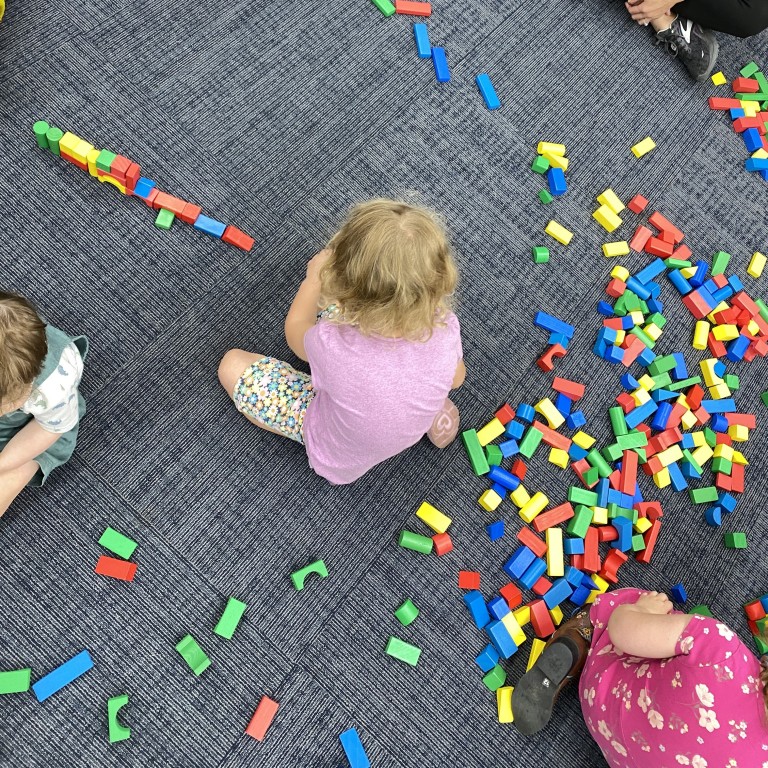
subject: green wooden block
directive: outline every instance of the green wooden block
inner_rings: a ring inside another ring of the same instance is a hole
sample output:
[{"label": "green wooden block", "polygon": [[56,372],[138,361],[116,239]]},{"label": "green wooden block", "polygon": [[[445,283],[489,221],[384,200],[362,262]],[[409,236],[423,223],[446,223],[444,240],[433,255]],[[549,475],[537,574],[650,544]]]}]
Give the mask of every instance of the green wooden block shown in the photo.
[{"label": "green wooden block", "polygon": [[710,502],[717,501],[718,497],[718,490],[714,485],[705,487],[693,489],[694,488],[689,489],[689,496],[692,503],[697,504],[709,503]]},{"label": "green wooden block", "polygon": [[544,189],[539,191],[538,195],[540,202],[544,204],[548,204],[552,202],[554,198],[548,190]]},{"label": "green wooden block", "polygon": [[485,453],[489,466],[500,466],[503,460],[503,455],[501,450],[498,445],[487,445],[485,448]]},{"label": "green wooden block", "polygon": [[50,126],[45,120],[35,121],[33,125],[33,131],[38,147],[45,149],[49,148],[48,142],[46,136]]},{"label": "green wooden block", "polygon": [[131,734],[131,729],[119,723],[117,716],[118,711],[128,703],[129,698],[127,694],[123,694],[108,699],[108,717],[109,739],[110,743],[116,743],[130,738]]},{"label": "green wooden block", "polygon": [[654,312],[646,318],[646,323],[651,323],[655,325],[660,329],[663,329],[667,322],[667,319],[662,314],[658,312]]},{"label": "green wooden block", "polygon": [[29,690],[30,684],[31,668],[25,668],[16,670],[0,671],[0,694],[5,694],[22,693]]},{"label": "green wooden block", "polygon": [[645,464],[647,461],[647,454],[644,448],[638,448],[634,449],[638,456],[641,464]]},{"label": "green wooden block", "polygon": [[702,604],[700,605],[695,605],[692,609],[688,611],[688,614],[695,614],[710,617],[713,615],[707,605]]},{"label": "green wooden block", "polygon": [[718,251],[713,258],[711,270],[711,274],[713,275],[723,274],[728,266],[731,256],[729,253],[722,251]]},{"label": "green wooden block", "polygon": [[137,546],[137,542],[120,533],[111,527],[107,527],[101,536],[98,543],[121,558],[129,560]]},{"label": "green wooden block", "polygon": [[519,445],[519,453],[526,458],[531,458],[541,442],[544,434],[534,427],[529,427]]},{"label": "green wooden block", "polygon": [[632,543],[631,547],[633,552],[639,552],[645,550],[646,546],[643,535],[638,533],[632,536]]},{"label": "green wooden block", "polygon": [[597,505],[598,501],[598,494],[595,492],[575,486],[570,486],[567,495],[568,501],[574,504],[579,504],[588,507]]},{"label": "green wooden block", "polygon": [[706,441],[709,446],[714,449],[717,444],[717,436],[715,432],[711,429],[709,427],[705,427],[703,431]]},{"label": "green wooden block", "polygon": [[461,437],[474,473],[479,476],[487,473],[490,469],[483,449],[478,439],[476,430],[473,429],[462,432]]},{"label": "green wooden block", "polygon": [[600,477],[598,471],[595,467],[590,467],[587,471],[583,473],[583,480],[585,484],[590,487],[597,483]]},{"label": "green wooden block", "polygon": [[410,665],[415,667],[419,660],[421,653],[421,649],[415,646],[405,642],[393,636],[390,636],[385,650],[387,654]]},{"label": "green wooden block", "polygon": [[188,634],[176,645],[176,649],[186,662],[196,676],[198,676],[210,666],[210,660],[192,636]]},{"label": "green wooden block", "polygon": [[676,364],[675,358],[671,355],[657,356],[647,368],[649,374],[654,377],[658,374],[660,374],[668,372],[675,368]]},{"label": "green wooden block", "polygon": [[759,92],[755,93],[738,93],[734,94],[734,98],[738,99],[742,101],[749,101],[762,102],[768,100],[768,92]]},{"label": "green wooden block", "polygon": [[64,135],[62,130],[55,126],[50,126],[46,134],[46,140],[49,148],[55,155],[60,155],[59,142]]},{"label": "green wooden block", "polygon": [[761,399],[762,403],[767,407],[768,407],[768,391],[767,391],[763,393],[762,392]]},{"label": "green wooden block", "polygon": [[485,686],[492,692],[503,686],[506,680],[506,674],[502,667],[497,664],[494,668],[487,673],[482,679]]},{"label": "green wooden block", "polygon": [[426,554],[430,554],[434,544],[433,539],[428,537],[405,530],[400,533],[398,541],[400,547]]},{"label": "green wooden block", "polygon": [[169,210],[161,208],[158,212],[158,214],[154,223],[157,228],[169,230],[175,218],[175,214]]},{"label": "green wooden block", "polygon": [[692,264],[690,260],[679,259],[670,257],[664,260],[665,266],[669,269],[681,269],[692,266]]},{"label": "green wooden block", "polygon": [[683,389],[686,389],[693,385],[701,383],[701,376],[694,376],[681,381],[672,383],[665,388],[669,389],[671,391],[679,391]]},{"label": "green wooden block", "polygon": [[742,532],[735,532],[733,533],[724,533],[724,543],[727,548],[741,549],[745,549],[748,547],[746,533]]},{"label": "green wooden block", "polygon": [[223,613],[213,631],[216,634],[227,639],[231,639],[247,607],[245,603],[233,597],[230,597]]},{"label": "green wooden block", "polygon": [[740,390],[740,379],[737,375],[728,373],[723,378],[723,379],[727,387],[733,392]]},{"label": "green wooden block", "polygon": [[672,383],[671,375],[666,372],[662,372],[653,377],[654,384],[651,391],[654,391],[658,389],[665,388]]},{"label": "green wooden block", "polygon": [[621,406],[614,406],[609,408],[609,416],[612,429],[614,434],[617,438],[628,433],[628,428],[626,424],[624,412]]},{"label": "green wooden block", "polygon": [[531,170],[537,173],[542,174],[546,173],[550,166],[549,160],[541,155],[538,155],[531,166]]},{"label": "green wooden block", "polygon": [[394,14],[396,10],[394,5],[388,0],[371,0],[374,4],[386,18]]},{"label": "green wooden block", "polygon": [[579,504],[575,507],[574,516],[568,521],[567,528],[568,535],[580,538],[584,538],[591,524],[592,518],[592,510],[587,506]]},{"label": "green wooden block", "polygon": [[761,299],[755,299],[755,304],[759,307],[760,313],[761,318],[767,322],[768,322],[768,305]]},{"label": "green wooden block", "polygon": [[597,469],[600,477],[608,477],[613,471],[599,450],[593,447],[588,453],[586,457],[587,462],[593,467]]},{"label": "green wooden block", "polygon": [[[604,457],[607,462],[618,461],[622,456],[623,450],[617,442],[604,447],[600,453]],[[609,467],[610,470],[609,475],[602,475],[606,477],[610,475],[613,470]]]},{"label": "green wooden block", "polygon": [[703,473],[703,469],[699,463],[697,462],[689,449],[683,449],[683,455],[685,460],[700,475]]},{"label": "green wooden block", "polygon": [[642,328],[636,326],[628,332],[641,340],[645,346],[652,350],[655,347],[656,341],[649,336]]},{"label": "green wooden block", "polygon": [[410,599],[407,599],[395,610],[394,615],[403,626],[408,626],[419,616],[420,611]]},{"label": "green wooden block", "polygon": [[96,159],[96,168],[104,172],[109,172],[111,168],[112,162],[116,159],[116,154],[103,148]]},{"label": "green wooden block", "polygon": [[758,650],[758,655],[763,655],[768,653],[768,643],[762,638],[758,636],[753,636]]},{"label": "green wooden block", "polygon": [[617,444],[621,451],[642,448],[648,444],[648,438],[646,434],[638,430],[631,430],[625,435],[619,436],[617,439]]},{"label": "green wooden block", "polygon": [[732,471],[732,462],[724,457],[718,457],[713,459],[711,466],[713,472],[718,472],[730,475]]},{"label": "green wooden block", "polygon": [[[319,559],[298,570],[291,573],[291,578],[294,588],[299,591],[304,588],[306,577],[312,574],[315,574],[322,578],[328,577],[328,570],[323,560]],[[430,543],[433,540],[429,539]]]},{"label": "green wooden block", "polygon": [[547,263],[550,257],[550,253],[548,248],[541,246],[537,246],[532,249],[534,263]]},{"label": "green wooden block", "polygon": [[751,61],[740,70],[740,74],[742,77],[746,77],[750,78],[754,75],[759,71],[760,71],[758,65],[753,61]]}]

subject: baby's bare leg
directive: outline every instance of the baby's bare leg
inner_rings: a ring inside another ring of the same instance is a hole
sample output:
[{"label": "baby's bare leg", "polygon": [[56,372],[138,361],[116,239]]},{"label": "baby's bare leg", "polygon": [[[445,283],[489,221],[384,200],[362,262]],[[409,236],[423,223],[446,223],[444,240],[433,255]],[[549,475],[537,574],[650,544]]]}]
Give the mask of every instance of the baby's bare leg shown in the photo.
[{"label": "baby's bare leg", "polygon": [[19,493],[23,490],[39,469],[39,464],[35,461],[30,461],[12,470],[0,473],[0,517],[6,512],[10,505]]}]

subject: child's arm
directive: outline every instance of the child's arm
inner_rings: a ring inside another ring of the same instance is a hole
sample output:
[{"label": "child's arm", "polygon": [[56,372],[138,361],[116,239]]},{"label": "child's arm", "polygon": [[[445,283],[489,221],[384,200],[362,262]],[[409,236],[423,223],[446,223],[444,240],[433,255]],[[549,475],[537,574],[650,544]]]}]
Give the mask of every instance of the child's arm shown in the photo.
[{"label": "child's arm", "polygon": [[620,652],[632,656],[650,658],[668,658],[675,655],[678,640],[692,618],[690,614],[672,614],[672,604],[665,594],[653,592],[641,596],[635,604],[622,604],[613,611],[609,620],[607,630],[613,646]]},{"label": "child's arm", "polygon": [[49,448],[60,438],[62,433],[55,433],[45,430],[33,419],[15,434],[0,453],[0,473],[16,469],[39,456]]},{"label": "child's arm", "polygon": [[459,362],[457,366],[452,384],[450,389],[455,389],[460,387],[464,382],[466,375],[466,369],[465,364],[463,358]]},{"label": "child's arm", "polygon": [[316,324],[321,285],[318,273],[332,253],[329,249],[325,249],[314,256],[308,263],[306,275],[295,296],[285,320],[285,335],[288,345],[297,357],[307,362],[306,353],[304,347],[304,334]]}]

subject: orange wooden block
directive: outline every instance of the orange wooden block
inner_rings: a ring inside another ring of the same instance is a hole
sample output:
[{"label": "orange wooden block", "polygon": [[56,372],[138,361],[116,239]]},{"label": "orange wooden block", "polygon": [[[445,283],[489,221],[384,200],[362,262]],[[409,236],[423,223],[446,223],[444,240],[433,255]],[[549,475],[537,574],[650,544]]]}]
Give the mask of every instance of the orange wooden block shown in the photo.
[{"label": "orange wooden block", "polygon": [[254,244],[254,239],[234,226],[228,225],[225,230],[221,239],[226,243],[240,248],[245,251],[250,251]]},{"label": "orange wooden block", "polygon": [[266,696],[262,696],[254,714],[246,729],[245,733],[258,741],[262,741],[278,710],[279,704]]},{"label": "orange wooden block", "polygon": [[432,538],[434,545],[434,550],[437,556],[441,556],[450,552],[453,550],[453,546],[452,541],[448,533],[441,533],[433,536]]},{"label": "orange wooden block", "polygon": [[125,581],[133,581],[138,564],[123,560],[106,556],[101,556],[98,561],[95,570],[97,574]]},{"label": "orange wooden block", "polygon": [[182,221],[188,224],[193,224],[202,213],[201,207],[191,203],[186,203],[181,212],[176,216]]},{"label": "orange wooden block", "polygon": [[426,17],[431,15],[431,4],[428,2],[415,2],[411,0],[395,0],[395,8],[397,13],[400,14],[422,16]]}]

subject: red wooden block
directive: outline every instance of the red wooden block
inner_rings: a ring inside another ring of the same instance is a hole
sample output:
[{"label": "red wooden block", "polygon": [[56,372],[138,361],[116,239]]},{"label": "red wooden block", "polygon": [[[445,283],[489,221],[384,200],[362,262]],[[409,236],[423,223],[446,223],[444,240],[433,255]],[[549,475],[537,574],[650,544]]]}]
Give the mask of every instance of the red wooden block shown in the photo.
[{"label": "red wooden block", "polygon": [[731,302],[734,305],[749,312],[751,317],[755,318],[760,312],[759,308],[751,298],[750,296],[743,291],[740,291],[732,297]]},{"label": "red wooden block", "polygon": [[514,409],[508,404],[504,404],[495,412],[495,416],[504,426],[514,419],[515,415]]},{"label": "red wooden block", "polygon": [[741,133],[750,128],[756,128],[764,132],[764,126],[761,120],[757,117],[748,117],[740,117],[733,121],[733,127],[735,131]]},{"label": "red wooden block", "polygon": [[607,478],[612,489],[615,490],[619,490],[620,474],[618,470],[614,470]]},{"label": "red wooden block", "polygon": [[648,204],[648,200],[644,196],[637,194],[631,199],[627,205],[628,208],[635,213],[637,214],[641,214]]},{"label": "red wooden block", "polygon": [[599,543],[608,542],[616,540],[619,538],[618,532],[613,525],[605,525],[597,527]]},{"label": "red wooden block", "polygon": [[475,571],[470,571],[460,570],[458,576],[458,585],[460,589],[479,590],[480,588],[480,573]]},{"label": "red wooden block", "polygon": [[636,561],[648,564],[652,556],[659,534],[661,527],[661,519],[655,519],[652,526],[644,535],[645,549],[635,555]]},{"label": "red wooden block", "polygon": [[552,586],[552,582],[546,577],[542,575],[532,587],[532,591],[539,596],[543,596]]},{"label": "red wooden block", "polygon": [[740,464],[733,464],[731,472],[731,491],[741,493],[744,491],[744,483],[745,467]]},{"label": "red wooden block", "polygon": [[724,433],[716,433],[716,444],[722,444],[730,446],[732,445],[732,438],[728,434]]},{"label": "red wooden block", "polygon": [[178,218],[185,223],[190,224],[194,224],[198,217],[201,215],[202,211],[201,207],[191,203],[187,202],[184,206],[180,214],[178,214]]},{"label": "red wooden block", "polygon": [[558,448],[567,451],[570,449],[572,441],[566,436],[557,432],[546,425],[538,421],[534,421],[533,426],[543,434],[542,441],[551,448]]},{"label": "red wooden block", "polygon": [[649,218],[649,223],[660,231],[668,231],[674,233],[675,237],[675,242],[681,242],[684,238],[684,233],[676,227],[658,211],[652,214]]},{"label": "red wooden block", "polygon": [[660,238],[652,237],[646,242],[644,252],[664,258],[668,258],[671,257],[674,250],[674,243],[665,241]]},{"label": "red wooden block", "polygon": [[732,98],[714,97],[710,97],[708,101],[710,109],[715,110],[729,110],[733,108],[741,108],[741,103],[738,99]]},{"label": "red wooden block", "polygon": [[688,403],[692,410],[697,410],[700,406],[705,394],[704,388],[697,384],[691,387],[687,392],[685,396]]},{"label": "red wooden block", "polygon": [[617,298],[623,294],[626,290],[626,283],[625,283],[617,278],[612,278],[606,286],[605,291],[608,295],[614,298]]},{"label": "red wooden block", "polygon": [[651,475],[655,474],[663,469],[663,466],[660,460],[657,456],[652,456],[648,460],[642,467],[643,470],[646,475]]},{"label": "red wooden block", "polygon": [[581,459],[570,464],[571,468],[579,478],[582,483],[586,485],[584,478],[584,474],[592,467],[585,459]]},{"label": "red wooden block", "polygon": [[711,355],[718,358],[726,355],[728,353],[724,343],[716,339],[711,332],[708,336],[707,343],[708,349]]},{"label": "red wooden block", "polygon": [[426,17],[431,16],[431,4],[427,2],[415,2],[412,0],[395,0],[395,9],[398,14],[402,14]]},{"label": "red wooden block", "polygon": [[516,585],[512,583],[509,583],[501,587],[499,591],[501,595],[505,600],[510,610],[513,610],[521,605],[523,601],[522,597],[522,593]]},{"label": "red wooden block", "polygon": [[537,365],[543,372],[551,372],[554,367],[554,358],[562,358],[567,354],[567,350],[563,348],[560,344],[556,344],[549,347],[541,357],[537,361]]},{"label": "red wooden block", "polygon": [[583,571],[584,565],[584,556],[581,554],[575,554],[570,556],[570,563],[573,567]]},{"label": "red wooden block", "polygon": [[273,721],[279,707],[279,704],[266,696],[262,696],[253,716],[244,733],[261,742],[264,738],[268,729]]},{"label": "red wooden block", "polygon": [[646,348],[644,343],[640,339],[633,335],[626,336],[622,346],[625,350],[622,359],[623,364],[628,367],[641,355]]},{"label": "red wooden block", "polygon": [[171,211],[176,216],[180,217],[185,208],[188,203],[181,199],[160,191],[154,200],[153,204],[156,209],[165,209]]},{"label": "red wooden block", "polygon": [[584,570],[593,573],[599,571],[600,567],[599,547],[599,535],[596,527],[590,526],[587,530],[584,540],[585,544],[584,561]]},{"label": "red wooden block", "polygon": [[704,425],[709,421],[711,417],[704,407],[700,407],[700,408],[693,412],[696,418],[699,425]]},{"label": "red wooden block", "polygon": [[613,318],[605,318],[603,321],[603,326],[609,328],[619,331],[624,329],[623,322],[623,318],[619,317]]},{"label": "red wooden block", "polygon": [[538,599],[530,603],[531,623],[535,633],[540,638],[545,638],[552,634],[555,630],[554,624],[546,604],[543,600]]},{"label": "red wooden block", "polygon": [[520,459],[516,459],[511,469],[511,473],[519,478],[522,483],[525,479],[527,472],[527,465]]},{"label": "red wooden block", "polygon": [[611,548],[603,562],[603,567],[598,574],[607,581],[614,584],[618,582],[618,569],[629,559],[627,554],[615,548]]},{"label": "red wooden block", "polygon": [[732,84],[733,91],[736,93],[755,93],[759,92],[760,87],[758,82],[755,79],[744,77],[735,78]]},{"label": "red wooden block", "polygon": [[154,208],[154,201],[158,193],[157,188],[152,188],[146,198],[141,198],[149,208]]},{"label": "red wooden block", "polygon": [[517,535],[517,539],[523,544],[533,551],[537,557],[543,557],[547,550],[547,544],[529,528],[523,526]]},{"label": "red wooden block", "polygon": [[646,502],[641,502],[635,505],[635,507],[638,511],[638,515],[641,517],[645,517],[652,522],[654,522],[663,516],[663,511],[660,502],[656,501],[650,501]]},{"label": "red wooden block", "polygon": [[737,425],[746,427],[749,429],[756,429],[756,418],[754,414],[728,413],[726,416],[729,426]]},{"label": "red wooden block", "polygon": [[625,414],[629,414],[628,413],[635,408],[635,403],[633,399],[629,393],[624,392],[619,394],[616,398],[617,403],[621,406]]},{"label": "red wooden block", "polygon": [[689,310],[695,319],[702,319],[709,313],[710,309],[707,303],[703,300],[698,291],[693,291],[682,297],[682,301]]},{"label": "red wooden block", "polygon": [[764,609],[760,600],[756,600],[744,606],[745,612],[749,620],[757,621],[766,616],[766,612]]},{"label": "red wooden block", "polygon": [[555,377],[552,384],[552,388],[559,393],[564,394],[573,401],[579,400],[585,394],[585,385],[579,383],[574,381],[559,377]]},{"label": "red wooden block", "polygon": [[639,458],[637,453],[631,450],[627,450],[623,452],[621,476],[619,491],[625,494],[634,495],[637,478],[637,471]]},{"label": "red wooden block", "polygon": [[532,525],[537,532],[541,532],[547,529],[566,521],[573,517],[575,513],[573,507],[568,501],[550,510],[537,516],[533,521]]},{"label": "red wooden block", "polygon": [[97,574],[125,581],[133,581],[138,564],[123,560],[106,556],[101,556],[98,561],[95,570]]},{"label": "red wooden block", "polygon": [[660,233],[659,239],[666,243],[674,245],[675,243],[675,236],[673,232],[666,230]]},{"label": "red wooden block", "polygon": [[734,490],[732,487],[732,477],[723,473],[716,473],[715,476],[714,486],[720,490],[728,492]]},{"label": "red wooden block", "polygon": [[228,225],[225,230],[221,239],[227,243],[235,246],[245,251],[250,251],[254,244],[254,239],[234,226]]},{"label": "red wooden block", "polygon": [[453,547],[452,541],[448,533],[440,533],[433,536],[432,538],[434,545],[434,549],[437,556],[442,556],[452,551]]},{"label": "red wooden block", "polygon": [[132,161],[126,157],[117,154],[110,166],[110,174],[116,177],[121,183],[125,183],[127,173],[131,165]]},{"label": "red wooden block", "polygon": [[672,258],[683,260],[687,260],[692,257],[692,253],[690,249],[686,244],[682,244],[672,253]]},{"label": "red wooden block", "polygon": [[652,236],[652,231],[647,227],[639,225],[636,229],[630,241],[629,245],[630,249],[639,252],[643,251],[647,242]]},{"label": "red wooden block", "polygon": [[133,193],[136,184],[140,176],[141,169],[139,165],[134,162],[131,162],[125,174],[126,186],[129,192]]},{"label": "red wooden block", "polygon": [[88,172],[88,167],[87,163],[83,163],[77,159],[70,155],[60,148],[60,156],[69,162],[75,165],[82,170]]}]

